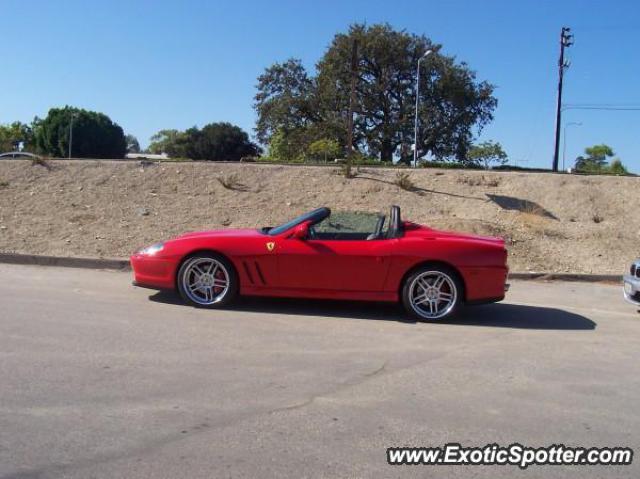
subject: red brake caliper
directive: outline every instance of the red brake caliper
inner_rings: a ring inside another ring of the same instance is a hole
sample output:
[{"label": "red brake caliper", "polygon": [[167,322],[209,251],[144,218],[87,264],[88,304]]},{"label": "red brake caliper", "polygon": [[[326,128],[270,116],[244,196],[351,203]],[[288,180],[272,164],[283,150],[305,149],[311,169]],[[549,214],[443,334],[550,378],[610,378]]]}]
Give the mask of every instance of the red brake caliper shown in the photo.
[{"label": "red brake caliper", "polygon": [[[214,278],[218,280],[225,280],[225,276],[223,271],[219,269],[215,272]],[[214,286],[214,293],[219,294],[224,288],[220,286]]]}]

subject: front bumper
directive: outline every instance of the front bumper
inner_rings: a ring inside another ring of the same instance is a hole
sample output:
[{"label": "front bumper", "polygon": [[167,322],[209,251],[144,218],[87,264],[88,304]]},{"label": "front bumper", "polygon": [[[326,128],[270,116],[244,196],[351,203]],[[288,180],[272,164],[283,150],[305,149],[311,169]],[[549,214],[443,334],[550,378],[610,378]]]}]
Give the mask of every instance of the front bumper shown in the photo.
[{"label": "front bumper", "polygon": [[130,257],[130,261],[134,275],[134,285],[154,289],[175,289],[175,281],[174,281],[177,263],[171,259],[138,254],[135,254]]},{"label": "front bumper", "polygon": [[640,306],[640,278],[634,276],[628,275],[624,275],[623,280],[623,292],[625,300],[635,305]]}]

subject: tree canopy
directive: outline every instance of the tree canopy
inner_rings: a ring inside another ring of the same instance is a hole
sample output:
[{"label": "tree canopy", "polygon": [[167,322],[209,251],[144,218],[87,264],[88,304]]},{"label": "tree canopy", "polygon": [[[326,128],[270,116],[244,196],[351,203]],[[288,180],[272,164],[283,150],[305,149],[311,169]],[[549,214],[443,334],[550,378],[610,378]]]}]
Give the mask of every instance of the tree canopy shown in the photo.
[{"label": "tree canopy", "polygon": [[256,156],[260,151],[257,145],[251,142],[247,133],[237,126],[224,122],[206,124],[201,130],[195,126],[184,131],[174,130],[163,130],[152,136],[149,151],[156,154],[165,153],[173,158],[180,157],[198,160],[221,161],[237,161],[246,156]]},{"label": "tree canopy", "polygon": [[396,157],[408,159],[413,138],[413,121],[416,95],[415,82],[417,61],[428,50],[435,52],[421,62],[420,82],[418,151],[420,157],[430,152],[438,159],[457,159],[463,162],[475,135],[493,118],[493,112],[497,104],[491,83],[477,81],[475,73],[463,62],[441,53],[441,47],[426,37],[395,30],[388,24],[371,25],[353,24],[347,32],[335,35],[324,55],[316,65],[317,76],[310,75],[299,60],[291,59],[268,67],[258,80],[254,106],[258,115],[256,130],[260,142],[268,143],[276,132],[288,138],[290,144],[302,151],[311,143],[323,138],[330,138],[345,146],[350,82],[350,59],[354,40],[358,42],[358,74],[356,90],[354,133],[354,146],[360,153],[389,161]]},{"label": "tree canopy", "polygon": [[35,142],[39,151],[50,156],[59,157],[66,157],[69,153],[69,146],[71,123],[73,123],[71,156],[79,158],[123,158],[127,150],[127,144],[123,130],[105,114],[66,106],[62,108],[54,108],[50,109],[46,118],[34,121]]}]

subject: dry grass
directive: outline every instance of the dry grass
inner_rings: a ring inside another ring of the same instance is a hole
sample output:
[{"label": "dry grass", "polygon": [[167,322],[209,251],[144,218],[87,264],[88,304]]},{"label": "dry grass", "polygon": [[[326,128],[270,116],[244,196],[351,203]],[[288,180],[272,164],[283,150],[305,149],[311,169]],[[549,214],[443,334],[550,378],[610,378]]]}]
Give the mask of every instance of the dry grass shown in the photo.
[{"label": "dry grass", "polygon": [[358,167],[357,169],[350,165],[343,163],[338,169],[334,170],[334,174],[345,177],[345,178],[350,179],[355,178],[360,171]]},{"label": "dry grass", "polygon": [[247,191],[248,187],[241,182],[237,174],[233,173],[231,174],[223,175],[217,177],[217,180],[225,189],[239,191]]},{"label": "dry grass", "polygon": [[1,180],[0,178],[0,188],[7,188],[9,186],[9,182],[5,180]]},{"label": "dry grass", "polygon": [[526,228],[529,233],[539,237],[561,239],[566,239],[567,235],[562,229],[562,225],[552,218],[546,210],[537,204],[531,203],[527,203],[519,213],[518,218],[519,222]]},{"label": "dry grass", "polygon": [[35,157],[31,159],[31,164],[34,166],[42,166],[48,170],[52,169],[50,163],[45,159],[47,158],[39,157]]},{"label": "dry grass", "polygon": [[411,191],[415,190],[415,185],[410,176],[408,172],[397,172],[395,177],[394,184],[403,190],[407,191]]},{"label": "dry grass", "polygon": [[540,232],[544,231],[544,230],[549,223],[551,221],[542,207],[534,203],[525,203],[519,213],[518,217],[520,222],[531,228],[533,228]]},{"label": "dry grass", "polygon": [[487,178],[483,175],[479,176],[463,176],[458,178],[458,182],[470,186],[481,186],[490,187],[494,188],[500,186],[500,178],[498,177]]},{"label": "dry grass", "polygon": [[542,218],[546,218],[547,214],[546,210],[539,205],[531,202],[528,202],[523,205],[523,208],[521,212],[525,214]]}]

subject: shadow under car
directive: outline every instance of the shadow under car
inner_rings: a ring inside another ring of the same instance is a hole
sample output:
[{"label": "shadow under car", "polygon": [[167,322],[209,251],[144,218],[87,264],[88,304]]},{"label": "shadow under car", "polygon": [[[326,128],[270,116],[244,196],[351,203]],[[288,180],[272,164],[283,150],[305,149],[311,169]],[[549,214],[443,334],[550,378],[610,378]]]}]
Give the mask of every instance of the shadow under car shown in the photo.
[{"label": "shadow under car", "polygon": [[[562,330],[593,330],[597,327],[595,322],[581,315],[560,309],[504,303],[464,307],[451,319],[433,322],[439,324],[523,329]],[[396,321],[408,323],[416,323],[404,311],[401,305],[394,303],[383,303],[325,300],[254,297],[239,297],[234,304],[224,307],[232,311],[261,312],[274,314],[318,316],[351,319]],[[159,291],[149,297],[152,302],[188,306],[184,304],[178,294],[168,291]]]}]

